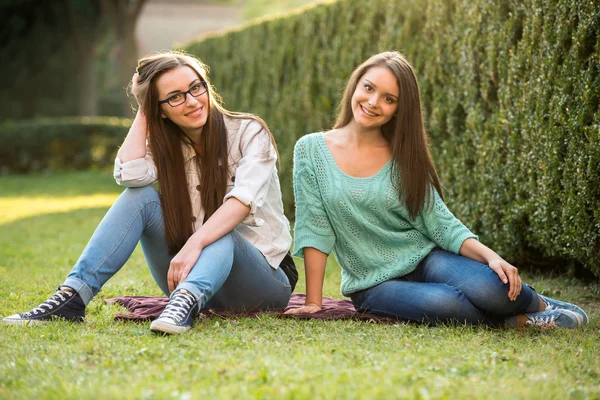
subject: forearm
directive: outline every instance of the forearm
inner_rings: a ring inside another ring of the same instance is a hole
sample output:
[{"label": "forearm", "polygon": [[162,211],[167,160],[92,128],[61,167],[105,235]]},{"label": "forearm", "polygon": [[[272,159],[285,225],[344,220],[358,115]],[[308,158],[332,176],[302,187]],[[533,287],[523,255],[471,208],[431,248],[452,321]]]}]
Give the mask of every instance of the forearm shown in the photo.
[{"label": "forearm", "polygon": [[502,259],[498,254],[486,246],[481,243],[477,240],[473,238],[469,238],[464,241],[460,248],[459,253],[463,256],[488,265],[491,261],[495,260]]},{"label": "forearm", "polygon": [[322,291],[327,258],[328,255],[314,248],[307,248],[309,247],[303,249],[304,253],[305,274],[306,280],[306,297],[305,304],[308,305],[312,304],[321,307],[322,305]]},{"label": "forearm", "polygon": [[201,228],[192,235],[188,241],[191,241],[201,248],[204,248],[230,232],[240,223],[244,220],[250,211],[250,207],[246,206],[237,199],[232,197],[226,200],[224,204],[220,206],[212,216],[203,224]]},{"label": "forearm", "polygon": [[137,159],[144,158],[146,155],[146,143],[147,121],[145,115],[138,111],[130,129],[121,147],[118,152],[118,156],[122,163]]}]

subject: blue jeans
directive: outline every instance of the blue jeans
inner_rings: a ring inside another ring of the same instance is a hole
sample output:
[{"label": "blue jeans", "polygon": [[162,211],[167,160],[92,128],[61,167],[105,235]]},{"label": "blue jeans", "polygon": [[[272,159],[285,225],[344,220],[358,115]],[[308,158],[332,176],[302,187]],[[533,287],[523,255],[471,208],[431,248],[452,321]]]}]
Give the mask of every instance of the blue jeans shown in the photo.
[{"label": "blue jeans", "polygon": [[357,310],[388,317],[425,323],[454,322],[498,326],[503,325],[505,319],[513,315],[539,311],[539,298],[533,287],[523,284],[521,292],[515,301],[510,301],[508,297],[509,284],[504,284],[495,272],[485,265],[470,259],[435,247],[431,252],[417,267],[414,271],[402,277],[384,282],[374,287],[351,294],[351,298]]},{"label": "blue jeans", "polygon": [[[138,188],[127,188],[114,203],[99,225],[64,283],[77,291],[86,306],[108,280],[126,263],[136,246],[140,242],[152,276],[165,295],[170,295],[167,278],[170,262],[174,254],[169,255],[159,194],[150,186]],[[260,251],[234,230],[203,249],[199,258],[188,276],[175,290],[184,289],[195,295],[201,308],[220,308],[234,310],[259,310],[287,307],[291,294],[291,287],[288,278],[280,268],[273,270]]]}]

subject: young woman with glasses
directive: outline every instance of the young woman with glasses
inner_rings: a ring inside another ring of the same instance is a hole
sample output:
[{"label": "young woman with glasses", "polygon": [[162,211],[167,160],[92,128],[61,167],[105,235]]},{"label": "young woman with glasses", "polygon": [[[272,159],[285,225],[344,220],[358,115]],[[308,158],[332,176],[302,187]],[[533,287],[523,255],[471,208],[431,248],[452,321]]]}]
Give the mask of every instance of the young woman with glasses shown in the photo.
[{"label": "young woman with glasses", "polygon": [[321,310],[321,294],[327,255],[334,249],[342,268],[342,294],[350,297],[357,309],[384,316],[410,321],[431,323],[455,321],[460,323],[519,326],[537,324],[578,328],[588,322],[587,314],[577,306],[539,295],[530,286],[523,284],[516,268],[480,242],[448,209],[443,201],[441,184],[429,151],[428,139],[423,122],[418,84],[412,68],[402,55],[396,52],[386,52],[371,57],[354,71],[345,90],[334,130],[307,135],[296,143],[294,155],[294,184],[296,211],[294,254],[305,259],[307,297],[305,305],[288,313],[312,313]]},{"label": "young woman with glasses", "polygon": [[[284,214],[276,163],[278,155],[272,135],[264,122],[254,115],[229,112],[220,105],[220,98],[209,83],[206,68],[198,59],[179,53],[163,53],[141,59],[132,81],[132,91],[139,105],[136,117],[115,161],[114,177],[119,184],[127,187],[109,210],[65,281],[53,296],[31,311],[2,319],[4,323],[26,324],[44,322],[57,318],[79,321],[84,319],[86,306],[105,284],[126,262],[139,241],[152,275],[160,289],[171,298],[162,315],[151,324],[151,330],[177,335],[191,328],[194,319],[202,308],[221,308],[233,310],[248,310],[285,308],[298,277],[289,251],[291,240],[289,223]],[[159,191],[149,186],[158,181]]]}]

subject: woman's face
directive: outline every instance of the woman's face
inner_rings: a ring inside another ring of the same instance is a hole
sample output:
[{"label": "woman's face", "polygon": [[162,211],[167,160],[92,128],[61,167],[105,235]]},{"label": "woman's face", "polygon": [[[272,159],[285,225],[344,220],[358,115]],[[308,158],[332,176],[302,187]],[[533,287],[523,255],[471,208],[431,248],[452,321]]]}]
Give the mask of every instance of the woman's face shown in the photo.
[{"label": "woman's face", "polygon": [[[202,127],[206,124],[209,108],[209,97],[208,92],[205,87],[201,84],[201,80],[195,71],[190,66],[180,66],[163,74],[156,80],[156,84],[160,101],[171,99],[172,104],[177,103],[177,96],[185,95],[185,101],[181,104],[174,106],[167,103],[160,104],[161,114],[162,118],[167,118],[180,127],[186,134],[192,138],[197,137],[202,133]],[[184,92],[190,91],[195,94],[202,93],[196,97]]]},{"label": "woman's face", "polygon": [[395,114],[398,107],[399,89],[396,78],[387,67],[376,66],[369,69],[366,72],[359,80],[351,100],[351,106],[354,118],[357,123],[364,128],[371,128],[380,127],[389,121]]}]

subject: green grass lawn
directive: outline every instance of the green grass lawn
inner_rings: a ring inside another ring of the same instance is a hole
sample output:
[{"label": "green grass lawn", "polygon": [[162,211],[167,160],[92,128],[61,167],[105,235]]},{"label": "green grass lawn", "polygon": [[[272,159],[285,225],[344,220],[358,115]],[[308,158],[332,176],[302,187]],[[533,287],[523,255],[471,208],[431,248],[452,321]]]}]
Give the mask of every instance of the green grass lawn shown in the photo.
[{"label": "green grass lawn", "polygon": [[[123,295],[161,295],[146,267],[142,253],[138,248],[131,259],[91,303],[85,324],[58,323],[27,328],[0,325],[0,398],[121,399],[288,398],[292,399],[417,398],[471,398],[600,399],[600,287],[561,277],[525,276],[537,289],[580,304],[589,312],[591,323],[581,330],[492,330],[481,327],[446,326],[426,327],[403,324],[380,324],[352,321],[301,321],[265,316],[232,320],[210,319],[199,321],[189,333],[175,337],[163,337],[149,333],[149,323],[116,322],[113,318],[123,308],[103,303],[103,299]],[[122,189],[114,184],[109,172],[86,172],[49,175],[0,177],[0,316],[26,311],[44,301],[64,279],[108,207]],[[327,272],[324,293],[339,298],[339,266],[331,259]],[[301,278],[296,292],[304,292],[302,261],[298,260]]]}]

